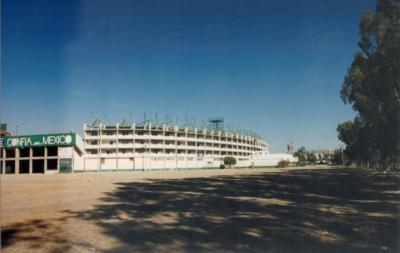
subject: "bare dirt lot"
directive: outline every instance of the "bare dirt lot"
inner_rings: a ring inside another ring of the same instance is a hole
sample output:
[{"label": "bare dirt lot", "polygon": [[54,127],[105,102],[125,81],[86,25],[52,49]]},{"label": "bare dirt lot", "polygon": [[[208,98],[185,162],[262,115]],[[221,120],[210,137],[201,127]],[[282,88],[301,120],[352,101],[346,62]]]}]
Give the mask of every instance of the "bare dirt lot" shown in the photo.
[{"label": "bare dirt lot", "polygon": [[115,173],[91,174],[2,176],[1,181],[1,198],[2,252],[296,252],[399,252],[399,212],[400,200],[399,177],[391,175],[379,176],[366,174],[354,169],[305,168],[301,169],[244,169],[138,173]]}]

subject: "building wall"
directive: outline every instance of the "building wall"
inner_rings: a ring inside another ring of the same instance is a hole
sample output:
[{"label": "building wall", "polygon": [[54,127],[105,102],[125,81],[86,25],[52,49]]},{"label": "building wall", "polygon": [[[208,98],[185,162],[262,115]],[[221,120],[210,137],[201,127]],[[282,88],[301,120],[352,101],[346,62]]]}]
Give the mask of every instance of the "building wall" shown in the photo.
[{"label": "building wall", "polygon": [[116,170],[117,168],[117,159],[115,158],[109,158],[105,159],[102,159],[101,164],[101,170]]},{"label": "building wall", "polygon": [[259,167],[270,167],[275,166],[277,165],[279,161],[285,160],[291,162],[295,162],[298,160],[290,154],[262,154],[260,155],[254,155],[252,159],[251,158],[251,162],[250,166]]},{"label": "building wall", "polygon": [[[266,142],[259,137],[236,133],[231,133],[219,131],[183,128],[176,126],[171,128],[164,125],[155,127],[150,125],[140,126],[133,125],[121,128],[118,125],[110,127],[102,126],[96,127],[84,126],[84,147],[87,153],[85,159],[97,159],[107,160],[107,168],[111,168],[114,158],[122,159],[123,163],[118,163],[116,169],[133,166],[137,169],[197,168],[210,167],[218,167],[221,163],[223,157],[228,156],[233,156],[238,160],[248,160],[254,152],[259,151],[268,152],[268,146]],[[85,169],[91,170],[94,166],[99,167],[95,163],[85,162]],[[126,159],[134,159],[130,165]]]},{"label": "building wall", "polygon": [[84,155],[79,152],[75,147],[72,148],[74,149],[73,156],[73,170],[83,170],[84,168]]},{"label": "building wall", "polygon": [[134,170],[134,160],[131,158],[119,158],[118,161],[118,169],[121,170]]},{"label": "building wall", "polygon": [[98,170],[100,166],[99,165],[100,160],[97,158],[84,158],[84,166],[83,170],[86,171],[96,171]]},{"label": "building wall", "polygon": [[222,162],[224,156],[233,156],[243,163],[249,160],[254,152],[268,152],[268,144],[257,136],[209,130],[202,130],[176,127],[171,128],[164,125],[160,127],[134,125],[122,128],[117,125],[113,127],[101,126],[95,129],[84,125],[85,136],[83,140],[76,134],[76,146],[64,147],[58,147],[57,156],[49,157],[46,146],[43,156],[35,157],[30,147],[29,156],[23,158],[19,156],[20,152],[19,148],[15,148],[15,157],[8,157],[4,154],[0,162],[3,168],[15,161],[14,172],[19,173],[20,160],[28,160],[28,172],[32,174],[32,167],[35,160],[44,160],[44,172],[48,173],[47,166],[48,159],[57,159],[57,169],[50,172],[60,172],[60,159],[72,159],[72,170],[77,171],[133,170],[169,169],[218,168]]},{"label": "building wall", "polygon": [[[57,153],[58,154],[54,155],[49,152],[50,147],[28,147],[23,149],[29,154],[26,156],[21,155],[24,153],[21,148],[10,148],[15,155],[14,156],[10,156],[7,154],[12,152],[2,152],[2,156],[0,162],[2,165],[2,174],[22,174],[24,172],[28,174],[37,173],[56,173],[60,171],[60,159],[72,159],[72,169],[77,169],[82,167],[83,163],[83,154],[79,152],[76,148],[72,147],[55,147],[57,149]],[[43,165],[39,167],[43,167],[43,172],[35,172],[35,163],[38,161],[43,162]],[[9,173],[7,170],[7,164],[14,164],[14,169],[13,173]],[[52,170],[49,162],[56,162],[56,166]],[[43,149],[42,155],[35,155],[36,151],[40,150]],[[53,149],[55,148],[51,147]]]},{"label": "building wall", "polygon": [[[223,163],[221,159],[213,157],[182,156],[157,156],[147,154],[149,155],[137,156],[130,158],[112,157],[102,158],[96,157],[98,158],[88,157],[84,157],[85,170],[89,171],[106,170],[138,170],[136,171],[151,170],[180,169],[210,168],[217,168]],[[103,162],[100,167],[99,162],[101,159]]]}]

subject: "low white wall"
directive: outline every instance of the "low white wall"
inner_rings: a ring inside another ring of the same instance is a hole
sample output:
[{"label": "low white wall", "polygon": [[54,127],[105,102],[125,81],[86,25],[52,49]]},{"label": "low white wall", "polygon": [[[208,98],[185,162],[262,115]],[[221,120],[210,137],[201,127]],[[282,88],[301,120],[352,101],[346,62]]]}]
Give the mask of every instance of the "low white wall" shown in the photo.
[{"label": "low white wall", "polygon": [[101,170],[116,170],[117,168],[117,162],[116,158],[106,158],[108,159],[103,159],[101,163]]},{"label": "low white wall", "polygon": [[87,171],[97,171],[99,167],[99,159],[97,158],[84,158],[84,170]]},{"label": "low white wall", "polygon": [[118,161],[118,169],[125,170],[133,170],[134,168],[134,160],[129,158],[119,158]]},{"label": "low white wall", "polygon": [[[140,171],[144,170],[173,169],[211,168],[218,168],[223,162],[210,157],[183,157],[168,156],[166,157],[142,157],[141,156],[132,158],[126,157],[119,158],[117,163],[117,158],[113,157],[107,158],[103,158],[103,162],[101,165],[101,170],[136,170]],[[297,162],[296,158],[289,154],[263,154],[259,155],[254,155],[250,160],[239,160],[235,167],[274,167],[282,160],[287,160],[291,162]],[[98,157],[84,158],[74,157],[74,166],[75,170],[98,171],[100,162]],[[78,165],[82,163],[82,166]]]},{"label": "low white wall", "polygon": [[237,161],[236,167],[242,167],[240,168],[245,167],[250,167],[252,163],[251,162],[250,160],[244,160],[240,161]]},{"label": "low white wall", "polygon": [[296,162],[296,159],[290,154],[264,154],[266,155],[254,156],[250,161],[251,165],[255,167],[267,167],[276,166],[280,160],[286,160],[290,162]]},{"label": "low white wall", "polygon": [[[101,170],[143,170],[174,169],[211,168],[218,168],[223,162],[212,157],[187,157],[183,156],[179,157],[172,156],[162,157],[140,156],[132,158],[126,157],[117,158],[113,157],[107,158],[103,158],[103,161],[101,165]],[[236,167],[273,167],[277,165],[280,160],[287,160],[291,162],[296,162],[296,158],[289,154],[263,154],[254,156],[250,159],[237,161]],[[99,157],[92,157],[90,158],[84,158],[84,166],[81,167],[76,164],[76,169],[83,169],[87,171],[99,169]]]}]

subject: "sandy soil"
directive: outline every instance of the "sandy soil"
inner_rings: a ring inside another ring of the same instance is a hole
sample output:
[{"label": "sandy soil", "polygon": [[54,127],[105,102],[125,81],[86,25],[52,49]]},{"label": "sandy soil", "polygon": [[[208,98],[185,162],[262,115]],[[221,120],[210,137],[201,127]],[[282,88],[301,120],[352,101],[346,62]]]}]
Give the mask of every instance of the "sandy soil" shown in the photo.
[{"label": "sandy soil", "polygon": [[[114,191],[117,187],[117,182],[145,182],[151,180],[196,178],[200,178],[229,175],[243,175],[265,173],[265,169],[228,169],[224,170],[201,170],[161,172],[137,172],[133,173],[127,172],[116,173],[108,172],[104,173],[72,174],[38,175],[8,175],[1,177],[1,224],[3,226],[31,219],[52,218],[58,218],[63,216],[63,211],[66,210],[74,211],[83,210],[101,203],[101,198],[104,197],[104,193]],[[267,169],[271,172],[280,172],[288,169]]]},{"label": "sandy soil", "polygon": [[1,206],[2,252],[277,252],[310,251],[397,252],[399,248],[398,241],[399,230],[396,224],[399,220],[399,200],[398,177],[390,176],[378,179],[349,169],[323,168],[282,169],[251,169],[205,170],[173,172],[114,173],[1,176]]}]

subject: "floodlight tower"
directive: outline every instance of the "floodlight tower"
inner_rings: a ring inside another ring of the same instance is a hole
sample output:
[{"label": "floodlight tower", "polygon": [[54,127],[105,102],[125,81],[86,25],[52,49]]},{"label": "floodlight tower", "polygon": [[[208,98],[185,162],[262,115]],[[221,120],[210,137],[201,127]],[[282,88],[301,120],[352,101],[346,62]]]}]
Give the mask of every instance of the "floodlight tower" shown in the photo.
[{"label": "floodlight tower", "polygon": [[224,119],[221,117],[214,117],[209,119],[209,122],[211,126],[211,128],[217,131],[223,130],[224,128]]}]

